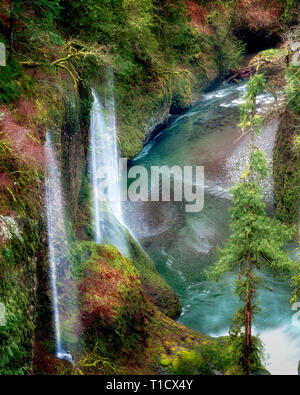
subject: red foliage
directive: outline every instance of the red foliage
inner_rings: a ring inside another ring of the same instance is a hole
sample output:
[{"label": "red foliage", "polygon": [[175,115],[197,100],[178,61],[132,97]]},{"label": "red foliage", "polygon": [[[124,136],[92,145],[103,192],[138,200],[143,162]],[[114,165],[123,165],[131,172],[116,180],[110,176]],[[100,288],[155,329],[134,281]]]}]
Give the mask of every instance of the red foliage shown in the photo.
[{"label": "red foliage", "polygon": [[7,187],[11,188],[13,185],[13,181],[9,176],[8,174],[4,173],[0,173],[0,191],[2,190],[6,190]]},{"label": "red foliage", "polygon": [[104,322],[108,323],[113,318],[116,313],[115,311],[116,307],[120,306],[122,299],[120,292],[121,283],[124,282],[124,275],[121,270],[109,266],[103,262],[98,262],[101,267],[101,273],[95,273],[92,269],[87,273],[85,279],[80,283],[79,288],[82,298],[82,308],[81,312],[83,325],[88,327],[94,320],[96,316]]},{"label": "red foliage", "polygon": [[22,97],[18,102],[16,106],[16,110],[15,110],[22,118],[22,124],[24,124],[29,127],[30,127],[30,119],[31,119],[37,115],[37,111],[36,106],[30,99]]},{"label": "red foliage", "polygon": [[33,372],[35,375],[42,374],[54,375],[71,374],[73,367],[69,362],[64,361],[57,358],[51,353],[43,342],[36,340],[34,345],[33,364]]},{"label": "red foliage", "polygon": [[254,29],[265,28],[269,28],[279,26],[280,17],[282,12],[282,4],[274,0],[240,0],[238,6],[238,12],[241,18],[246,22],[248,26]]},{"label": "red foliage", "polygon": [[4,116],[0,126],[3,133],[2,138],[5,140],[9,141],[9,144],[18,158],[25,162],[28,166],[35,166],[41,169],[43,168],[44,160],[44,154],[43,145],[39,143],[31,137],[35,134],[33,129],[29,127],[29,117],[34,113],[35,109],[34,105],[27,100],[21,100],[16,108],[15,113],[21,118],[21,122],[19,123],[14,119],[13,114],[6,106],[0,108],[0,112],[4,112]]},{"label": "red foliage", "polygon": [[203,6],[199,5],[196,1],[187,1],[187,6],[188,14],[191,18],[192,22],[196,23],[201,24],[205,23],[206,17],[207,16],[209,12],[208,9]]},{"label": "red foliage", "polygon": [[187,1],[187,6],[188,16],[190,17],[191,21],[191,25],[201,32],[208,35],[212,34],[211,30],[207,23],[206,22],[206,18],[209,13],[209,9],[210,8],[199,5],[196,1]]},{"label": "red foliage", "polygon": [[[270,28],[279,27],[280,17],[282,13],[282,3],[275,0],[239,0],[237,7],[237,12],[241,22],[245,24],[252,29]],[[191,25],[196,28],[201,32],[208,35],[213,34],[209,26],[206,22],[206,18],[212,9],[216,9],[216,6],[213,1],[207,1],[207,5],[201,5],[194,0],[189,0],[186,2],[187,6],[187,11],[191,21]]]},{"label": "red foliage", "polygon": [[0,6],[0,21],[5,27],[9,27],[9,20],[8,16],[9,10],[9,0],[2,0],[2,4]]}]

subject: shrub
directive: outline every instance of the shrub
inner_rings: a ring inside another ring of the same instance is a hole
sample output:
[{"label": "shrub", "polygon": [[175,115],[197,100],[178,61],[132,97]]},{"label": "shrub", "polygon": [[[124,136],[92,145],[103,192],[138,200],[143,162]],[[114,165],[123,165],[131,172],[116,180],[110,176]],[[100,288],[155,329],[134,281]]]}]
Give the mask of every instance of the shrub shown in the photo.
[{"label": "shrub", "polygon": [[19,81],[21,74],[21,68],[17,62],[11,59],[8,64],[4,67],[0,67],[0,104],[4,104],[17,101],[22,91],[21,85],[20,85]]}]

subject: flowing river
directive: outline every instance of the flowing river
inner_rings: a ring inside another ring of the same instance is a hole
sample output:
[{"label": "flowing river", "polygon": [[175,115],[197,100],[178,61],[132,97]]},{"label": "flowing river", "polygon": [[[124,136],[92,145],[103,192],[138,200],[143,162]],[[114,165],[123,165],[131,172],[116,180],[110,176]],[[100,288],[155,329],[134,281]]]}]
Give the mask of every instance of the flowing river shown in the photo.
[{"label": "flowing river", "polygon": [[[229,276],[217,283],[206,279],[205,272],[217,260],[216,249],[229,236],[229,217],[228,210],[231,205],[231,196],[229,190],[237,181],[247,164],[249,136],[240,137],[241,132],[237,125],[239,121],[239,104],[246,89],[246,84],[224,84],[204,94],[192,107],[188,112],[170,119],[167,125],[142,151],[129,166],[143,166],[148,169],[152,166],[205,166],[205,199],[203,211],[196,213],[187,213],[182,202],[124,202],[124,217],[126,224],[157,265],[158,271],[179,295],[183,309],[178,321],[192,329],[211,336],[227,335],[238,302],[232,293],[234,276]],[[267,369],[273,374],[297,374],[297,367],[300,356],[300,329],[289,301],[292,292],[287,281],[276,279],[269,273],[263,273],[266,286],[273,288],[273,292],[263,289],[259,290],[259,299],[262,310],[257,316],[255,327],[265,345]],[[271,156],[278,121],[274,118],[263,129],[261,136],[256,139],[256,144]],[[268,94],[261,94],[258,98],[258,108],[261,113],[266,112],[269,106],[276,100]],[[265,196],[270,214],[274,211],[270,177],[267,183]],[[296,256],[295,245],[288,246],[292,258]]]}]

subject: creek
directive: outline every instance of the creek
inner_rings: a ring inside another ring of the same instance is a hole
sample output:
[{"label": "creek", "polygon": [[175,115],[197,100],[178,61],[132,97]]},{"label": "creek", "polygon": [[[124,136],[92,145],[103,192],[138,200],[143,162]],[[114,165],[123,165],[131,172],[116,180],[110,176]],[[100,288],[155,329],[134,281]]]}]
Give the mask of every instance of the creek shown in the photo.
[{"label": "creek", "polygon": [[[125,223],[156,264],[160,274],[169,283],[179,296],[183,307],[179,322],[192,329],[211,336],[227,335],[238,302],[232,292],[234,284],[234,274],[216,283],[207,279],[205,272],[217,260],[216,247],[221,245],[229,236],[229,209],[232,203],[230,189],[238,180],[246,166],[249,155],[249,135],[241,136],[241,130],[237,125],[239,121],[239,107],[246,89],[246,81],[239,84],[223,84],[207,92],[186,112],[179,116],[171,117],[166,127],[144,147],[140,154],[131,161],[130,166],[145,166],[148,170],[152,166],[204,166],[205,176],[205,197],[203,210],[198,213],[186,213],[183,202],[123,202],[124,219]],[[292,319],[296,312],[290,304],[291,290],[287,281],[273,278],[272,274],[265,272],[263,276],[266,284],[273,292],[263,288],[257,291],[261,309],[256,318],[255,332],[259,334],[265,346],[266,365],[271,374],[297,374],[297,367],[300,356],[300,329]],[[271,157],[278,123],[278,119],[273,119],[264,126],[260,137],[256,137],[256,144]],[[257,104],[259,113],[267,113],[275,100],[273,96],[263,93],[258,96]],[[265,181],[265,196],[268,212],[272,215],[274,211],[272,191],[272,176]],[[296,257],[296,250],[294,245],[287,246],[292,257]]]}]

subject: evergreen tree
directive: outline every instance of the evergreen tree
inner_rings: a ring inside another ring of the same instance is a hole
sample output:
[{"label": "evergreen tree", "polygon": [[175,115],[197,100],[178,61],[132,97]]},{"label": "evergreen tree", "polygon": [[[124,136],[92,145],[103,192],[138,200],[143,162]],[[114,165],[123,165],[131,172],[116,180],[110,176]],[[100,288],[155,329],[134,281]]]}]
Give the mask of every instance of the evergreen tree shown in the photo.
[{"label": "evergreen tree", "polygon": [[219,259],[209,275],[217,279],[228,272],[238,272],[236,282],[235,293],[243,303],[242,307],[237,311],[234,321],[235,325],[231,332],[235,342],[239,349],[235,350],[238,364],[243,374],[252,374],[260,367],[259,357],[261,349],[261,345],[258,339],[252,337],[252,326],[253,318],[258,309],[256,301],[258,286],[265,286],[259,274],[265,267],[277,275],[283,275],[289,273],[294,266],[294,262],[290,260],[286,252],[282,251],[282,246],[292,237],[294,229],[289,228],[277,220],[268,217],[266,213],[261,182],[266,177],[268,170],[268,161],[265,154],[254,147],[254,130],[258,133],[262,120],[255,113],[256,95],[264,86],[263,76],[257,74],[250,79],[244,103],[241,109],[241,126],[251,126],[253,136],[251,145],[252,149],[249,167],[243,175],[241,180],[233,190],[233,207],[231,211],[231,226],[232,234],[223,249],[219,250]]},{"label": "evergreen tree", "polygon": [[12,52],[15,40],[14,35],[16,27],[17,25],[18,30],[29,29],[32,35],[38,24],[38,28],[46,31],[52,28],[53,21],[59,16],[61,9],[60,4],[60,0],[9,0],[9,5],[7,9],[3,8],[4,14],[7,13],[9,18],[9,32],[8,30],[10,45],[10,52]]}]

